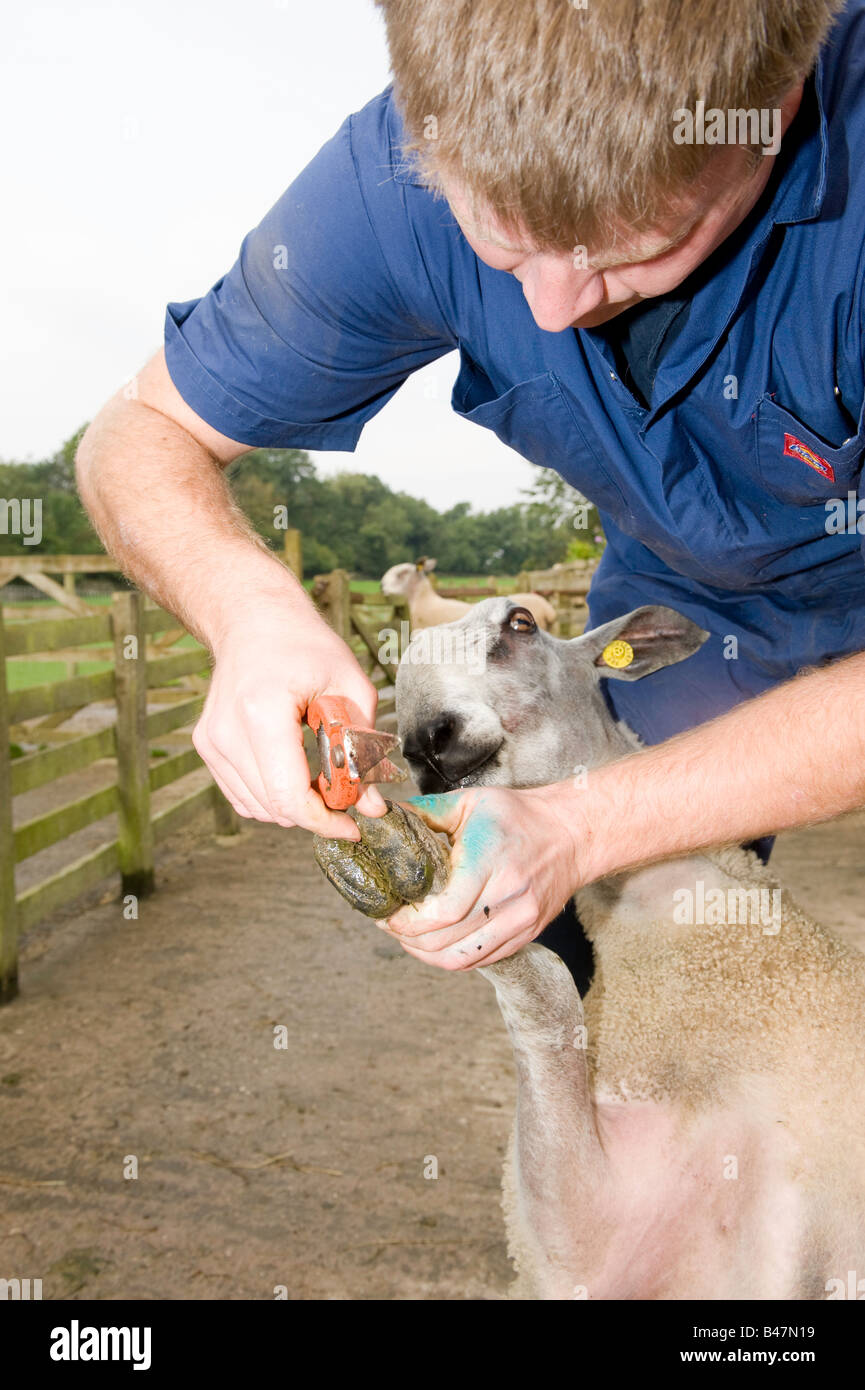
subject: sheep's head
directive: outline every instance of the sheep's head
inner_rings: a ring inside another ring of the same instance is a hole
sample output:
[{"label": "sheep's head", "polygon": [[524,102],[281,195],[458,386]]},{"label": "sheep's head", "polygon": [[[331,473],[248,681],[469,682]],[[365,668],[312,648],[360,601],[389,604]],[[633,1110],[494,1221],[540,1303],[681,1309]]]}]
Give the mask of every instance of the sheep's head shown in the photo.
[{"label": "sheep's head", "polygon": [[528,610],[503,597],[480,602],[462,620],[416,632],[400,663],[395,689],[401,747],[423,792],[434,792],[475,785],[534,786],[566,778],[578,764],[589,769],[626,752],[637,742],[613,718],[601,690],[602,679],[636,680],[695,653],[710,634],[669,607],[645,606],[568,642],[540,630]]},{"label": "sheep's head", "polygon": [[386,596],[394,598],[398,597],[410,599],[415,592],[422,577],[413,564],[404,563],[392,567],[385,572],[380,581],[381,590]]},{"label": "sheep's head", "polygon": [[380,584],[382,592],[389,597],[401,597],[410,599],[417,590],[424,577],[434,570],[437,562],[434,558],[421,557],[413,563],[404,563],[391,567],[382,577]]}]

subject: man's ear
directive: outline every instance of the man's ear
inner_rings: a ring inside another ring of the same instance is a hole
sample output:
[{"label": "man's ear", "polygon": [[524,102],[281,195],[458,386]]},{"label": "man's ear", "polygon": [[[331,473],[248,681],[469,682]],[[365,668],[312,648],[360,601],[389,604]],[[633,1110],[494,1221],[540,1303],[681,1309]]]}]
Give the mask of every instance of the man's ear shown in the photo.
[{"label": "man's ear", "polygon": [[580,652],[589,658],[601,677],[625,680],[637,680],[657,670],[685,659],[699,650],[710,634],[683,615],[668,607],[651,605],[639,608],[575,639],[580,645]]}]

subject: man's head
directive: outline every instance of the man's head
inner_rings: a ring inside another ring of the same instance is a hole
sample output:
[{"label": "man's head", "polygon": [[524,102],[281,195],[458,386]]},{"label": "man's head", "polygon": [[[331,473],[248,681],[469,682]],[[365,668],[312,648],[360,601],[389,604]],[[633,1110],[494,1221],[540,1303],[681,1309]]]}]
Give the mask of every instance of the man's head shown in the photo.
[{"label": "man's head", "polygon": [[531,0],[377,0],[385,12],[396,89],[412,151],[431,186],[445,196],[472,247],[486,263],[518,277],[538,325],[549,330],[597,326],[641,299],[668,292],[685,279],[746,217],[768,182],[780,136],[797,111],[803,85],[840,0]]}]

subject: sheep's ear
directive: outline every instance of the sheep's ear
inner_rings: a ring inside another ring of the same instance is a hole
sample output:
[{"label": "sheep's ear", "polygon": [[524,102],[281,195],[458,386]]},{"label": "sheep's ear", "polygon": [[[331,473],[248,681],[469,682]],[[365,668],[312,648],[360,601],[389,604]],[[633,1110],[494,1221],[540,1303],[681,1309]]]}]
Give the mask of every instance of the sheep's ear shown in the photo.
[{"label": "sheep's ear", "polygon": [[622,617],[611,621],[577,639],[583,653],[590,659],[600,675],[610,679],[636,680],[657,670],[685,659],[699,650],[710,634],[683,615],[668,607],[654,605],[641,607]]},{"label": "sheep's ear", "polygon": [[423,571],[426,573],[432,572],[436,567],[438,561],[434,558],[427,558],[425,557],[423,561]]}]

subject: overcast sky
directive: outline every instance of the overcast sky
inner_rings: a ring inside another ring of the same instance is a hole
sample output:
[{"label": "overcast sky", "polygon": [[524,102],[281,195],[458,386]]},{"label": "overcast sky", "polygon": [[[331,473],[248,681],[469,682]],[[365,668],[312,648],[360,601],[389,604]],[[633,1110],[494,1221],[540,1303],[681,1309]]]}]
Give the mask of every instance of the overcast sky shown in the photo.
[{"label": "overcast sky", "polygon": [[[230,267],[243,237],[350,112],[359,108],[389,81],[382,22],[370,0],[137,0],[51,4],[33,1],[6,9],[0,66],[0,106],[4,135],[2,410],[0,418],[0,458],[24,460],[48,455],[161,345],[165,302],[198,297]],[[453,354],[417,374],[367,428],[355,454],[315,454],[322,472],[359,468],[443,507],[465,499],[484,509],[516,501],[535,470],[488,432],[458,419],[448,405],[457,362]]]}]

